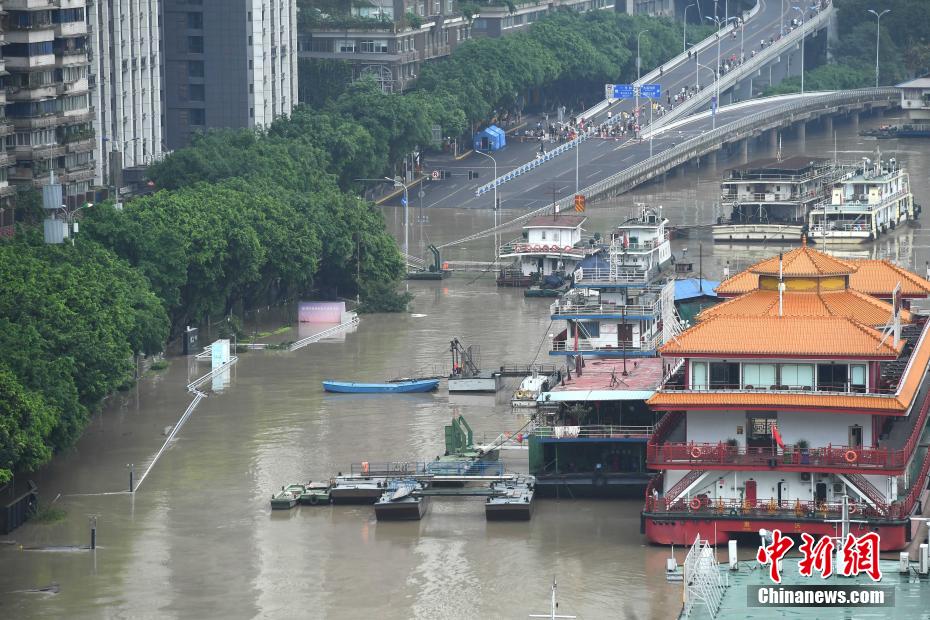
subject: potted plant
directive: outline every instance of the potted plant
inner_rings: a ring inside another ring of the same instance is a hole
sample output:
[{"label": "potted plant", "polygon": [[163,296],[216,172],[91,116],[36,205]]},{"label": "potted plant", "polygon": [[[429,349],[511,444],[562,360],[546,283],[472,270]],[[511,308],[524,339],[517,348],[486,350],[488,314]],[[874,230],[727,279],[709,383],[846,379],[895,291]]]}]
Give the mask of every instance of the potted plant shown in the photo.
[{"label": "potted plant", "polygon": [[807,440],[802,438],[796,441],[795,445],[801,454],[801,463],[805,464],[809,463],[809,444]]}]

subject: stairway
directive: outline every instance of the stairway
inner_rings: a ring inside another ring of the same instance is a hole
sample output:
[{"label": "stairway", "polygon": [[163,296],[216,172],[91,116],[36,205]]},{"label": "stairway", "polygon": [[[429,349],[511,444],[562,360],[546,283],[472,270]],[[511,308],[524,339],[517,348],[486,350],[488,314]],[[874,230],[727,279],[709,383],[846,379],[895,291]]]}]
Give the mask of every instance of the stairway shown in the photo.
[{"label": "stairway", "polygon": [[670,506],[675,501],[687,490],[697,483],[701,479],[707,476],[709,472],[704,470],[691,470],[680,480],[668,490],[664,494],[666,505]]},{"label": "stairway", "polygon": [[872,504],[874,508],[882,512],[887,512],[887,501],[884,495],[860,473],[845,473],[838,476],[843,479],[861,495],[867,498],[867,502]]}]

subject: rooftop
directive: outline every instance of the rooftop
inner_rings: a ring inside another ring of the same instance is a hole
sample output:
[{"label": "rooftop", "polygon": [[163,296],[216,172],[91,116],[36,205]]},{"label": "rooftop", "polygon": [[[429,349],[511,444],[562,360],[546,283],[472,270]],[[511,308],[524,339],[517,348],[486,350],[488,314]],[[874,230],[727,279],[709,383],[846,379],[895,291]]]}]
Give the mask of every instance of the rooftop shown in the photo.
[{"label": "rooftop", "polygon": [[660,347],[661,355],[667,357],[696,356],[746,356],[783,357],[789,359],[816,358],[841,359],[896,359],[903,349],[904,341],[899,341],[897,349],[878,331],[845,317],[829,316],[731,316],[721,315],[702,321]]},{"label": "rooftop", "polygon": [[644,400],[653,394],[663,379],[665,361],[659,357],[626,359],[627,376],[623,376],[624,362],[620,359],[586,359],[581,376],[573,373],[571,379],[565,379],[564,384],[554,387],[543,400],[558,401],[614,400]]},{"label": "rooftop", "polygon": [[575,228],[582,225],[587,220],[586,216],[576,215],[569,215],[561,214],[537,216],[529,220],[523,227],[526,228]]},{"label": "rooftop", "polygon": [[812,167],[825,164],[829,159],[821,157],[812,157],[801,155],[780,159],[773,157],[756,159],[747,163],[730,168],[726,172],[752,174],[757,173],[795,175],[803,172]]},{"label": "rooftop", "polygon": [[[842,261],[856,268],[849,276],[849,288],[878,298],[891,299],[894,288],[900,282],[902,286],[901,297],[912,298],[925,298],[930,296],[930,281],[908,271],[886,260],[870,259],[851,259]],[[758,288],[759,276],[751,270],[754,266],[723,281],[716,289],[718,295],[731,297],[749,292]]]},{"label": "rooftop", "polygon": [[786,277],[818,277],[848,275],[856,271],[856,267],[822,252],[816,250],[807,246],[806,241],[802,241],[802,246],[787,253],[758,262],[747,270],[759,275],[778,276],[782,274]]},{"label": "rooftop", "polygon": [[[830,316],[850,318],[865,325],[875,326],[884,325],[892,320],[892,308],[891,304],[857,291],[847,289],[843,290],[822,292],[784,292],[782,303],[782,315],[787,316],[825,317]],[[706,309],[697,316],[700,321],[720,316],[777,316],[779,312],[778,293],[770,290],[756,290]],[[909,324],[912,320],[911,313],[907,310],[901,309],[901,321]]]},{"label": "rooftop", "polygon": [[895,86],[899,88],[925,88],[930,89],[930,76],[926,76],[924,77],[918,78],[901,83]]}]

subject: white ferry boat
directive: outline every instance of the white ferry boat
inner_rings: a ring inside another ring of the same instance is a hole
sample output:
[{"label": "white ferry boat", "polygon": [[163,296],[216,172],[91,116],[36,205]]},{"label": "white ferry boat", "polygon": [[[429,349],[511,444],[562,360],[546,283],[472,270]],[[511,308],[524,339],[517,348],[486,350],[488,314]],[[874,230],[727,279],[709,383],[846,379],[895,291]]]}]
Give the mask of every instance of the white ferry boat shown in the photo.
[{"label": "white ferry boat", "polygon": [[826,243],[860,243],[876,239],[916,216],[920,208],[915,206],[907,172],[898,166],[894,158],[883,162],[880,157],[875,161],[865,158],[858,169],[837,182],[832,189],[830,200],[812,208],[809,217],[809,236],[813,241]]},{"label": "white ferry boat", "polygon": [[712,230],[714,242],[734,242],[799,241],[810,209],[825,199],[833,184],[843,173],[844,169],[825,158],[799,155],[782,160],[774,158],[759,159],[731,169],[721,184],[721,208],[729,215],[719,218]]},{"label": "white ferry boat", "polygon": [[500,247],[500,261],[511,261],[510,265],[502,269],[497,280],[498,286],[528,287],[535,282],[541,281],[543,277],[555,274],[571,274],[581,260],[595,249],[590,243],[584,243],[582,226],[587,218],[582,215],[557,213],[534,217],[523,226],[523,237],[509,242]]}]

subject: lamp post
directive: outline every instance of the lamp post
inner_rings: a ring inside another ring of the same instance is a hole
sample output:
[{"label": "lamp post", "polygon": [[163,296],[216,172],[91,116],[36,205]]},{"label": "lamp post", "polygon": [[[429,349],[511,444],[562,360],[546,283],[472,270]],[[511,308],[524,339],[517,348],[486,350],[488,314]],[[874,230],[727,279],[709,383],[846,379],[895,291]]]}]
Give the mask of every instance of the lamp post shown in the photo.
[{"label": "lamp post", "polygon": [[493,196],[494,202],[493,209],[495,233],[495,262],[499,262],[499,245],[497,241],[497,233],[496,228],[498,224],[498,204],[497,181],[497,166],[496,159],[492,156],[477,149],[475,152],[488,158],[493,162],[494,170],[494,182],[494,192]]},{"label": "lamp post", "polygon": [[[720,50],[721,40],[720,31],[722,24],[725,24],[731,20],[736,19],[735,17],[722,21],[718,18],[713,19],[706,17],[717,25],[717,69],[715,72],[715,92],[716,104],[719,108],[719,86],[721,62],[721,48]],[[715,128],[715,114],[712,107],[712,114]]]},{"label": "lamp post", "polygon": [[879,13],[869,8],[867,11],[877,17],[876,26],[876,49],[875,72],[875,83],[876,89],[879,85],[879,56],[880,34],[880,20],[883,15],[890,12],[890,9],[885,9]]},{"label": "lamp post", "polygon": [[639,117],[639,86],[641,66],[640,45],[641,36],[649,32],[648,29],[639,32],[637,36],[637,54],[636,58],[637,78],[636,84],[634,89],[635,103],[635,108],[634,112],[637,129],[637,133],[639,133],[640,118]]},{"label": "lamp post", "polygon": [[71,237],[72,245],[74,247],[75,241],[74,218],[78,211],[84,209],[93,207],[95,204],[88,202],[83,205],[67,213],[68,227],[68,231]]},{"label": "lamp post", "polygon": [[[805,38],[802,32],[801,41],[801,64],[800,68],[801,86],[801,94],[804,94],[804,48]],[[801,27],[803,27],[804,17],[804,10],[796,6],[792,6],[792,9],[796,10],[799,12],[801,20]]]},{"label": "lamp post", "polygon": [[403,249],[405,256],[405,263],[409,254],[409,248],[408,244],[409,240],[409,220],[408,213],[409,209],[408,190],[408,186],[401,180],[400,176],[392,178],[388,177],[382,177],[386,180],[393,183],[395,188],[403,187],[404,199],[404,244]]},{"label": "lamp post", "polygon": [[[709,67],[701,63],[697,63],[698,68],[704,68],[712,72],[716,78],[716,73]],[[716,113],[712,106],[712,129],[715,129]],[[718,97],[717,93],[715,88],[715,97]],[[719,100],[718,98],[717,103],[719,107]]]},{"label": "lamp post", "polygon": [[687,52],[686,36],[687,26],[687,12],[689,8],[690,8],[696,5],[693,3],[685,7],[684,11],[683,24],[683,53]]}]

